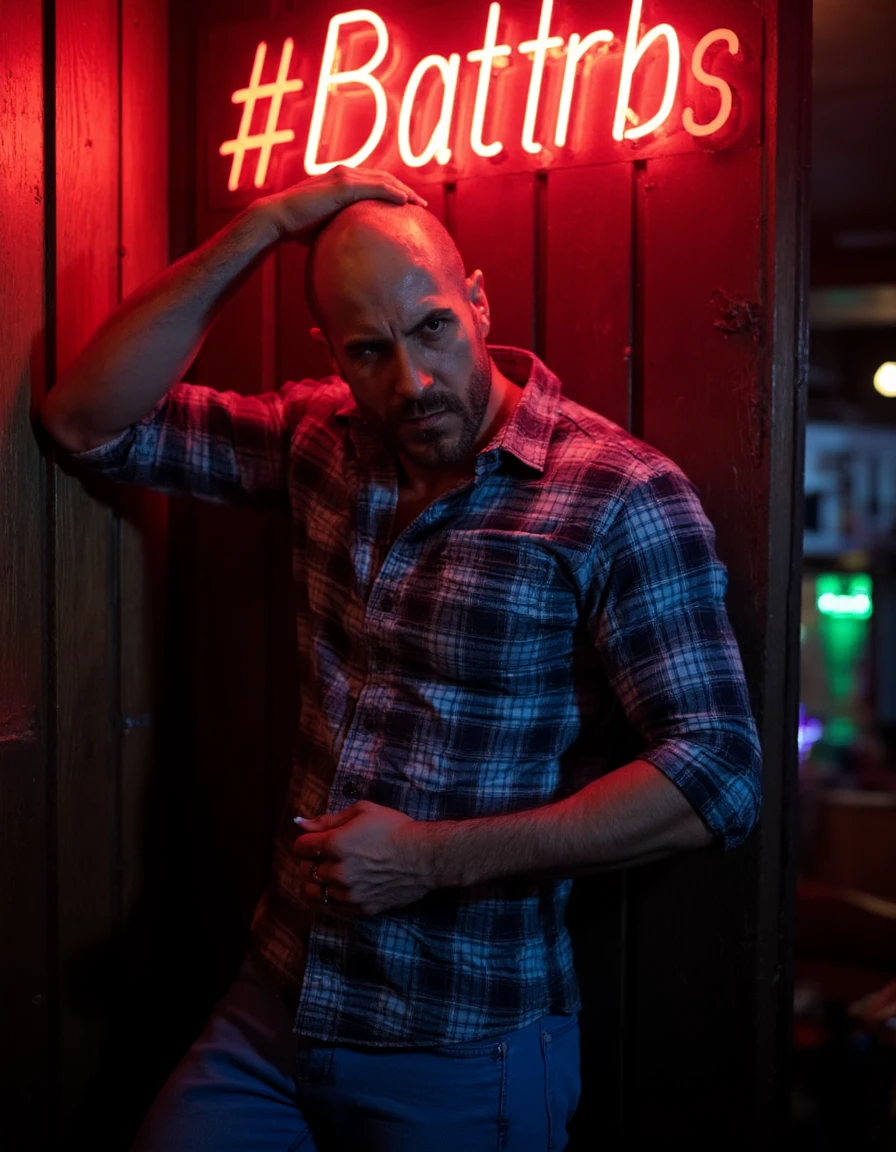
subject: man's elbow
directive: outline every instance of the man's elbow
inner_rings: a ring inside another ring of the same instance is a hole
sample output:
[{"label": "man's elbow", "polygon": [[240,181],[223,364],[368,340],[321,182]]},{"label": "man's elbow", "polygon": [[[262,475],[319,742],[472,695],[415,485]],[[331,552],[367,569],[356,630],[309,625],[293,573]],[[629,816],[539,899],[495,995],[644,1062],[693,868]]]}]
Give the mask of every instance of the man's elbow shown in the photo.
[{"label": "man's elbow", "polygon": [[42,402],[39,413],[41,425],[55,443],[68,453],[80,453],[100,446],[112,438],[107,435],[98,435],[85,427],[70,411],[70,407],[58,385],[47,393]]}]

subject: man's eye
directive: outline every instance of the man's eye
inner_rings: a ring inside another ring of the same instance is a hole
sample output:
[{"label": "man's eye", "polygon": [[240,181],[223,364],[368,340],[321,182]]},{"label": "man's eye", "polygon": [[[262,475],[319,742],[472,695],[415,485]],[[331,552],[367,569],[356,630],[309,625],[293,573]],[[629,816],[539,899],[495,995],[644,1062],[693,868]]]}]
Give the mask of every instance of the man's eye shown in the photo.
[{"label": "man's eye", "polygon": [[442,333],[447,325],[447,320],[444,318],[434,318],[427,321],[424,326],[424,331],[430,335],[437,335]]},{"label": "man's eye", "polygon": [[364,345],[356,347],[352,356],[356,360],[371,360],[378,354],[379,350],[378,346],[374,345]]}]

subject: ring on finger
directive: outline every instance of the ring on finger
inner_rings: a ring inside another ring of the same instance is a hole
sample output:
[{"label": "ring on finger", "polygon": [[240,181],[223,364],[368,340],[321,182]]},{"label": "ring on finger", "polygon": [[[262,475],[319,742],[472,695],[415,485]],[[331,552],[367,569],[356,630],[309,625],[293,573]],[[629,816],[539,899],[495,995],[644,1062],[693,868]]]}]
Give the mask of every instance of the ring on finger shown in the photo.
[{"label": "ring on finger", "polygon": [[319,864],[318,860],[314,860],[311,865],[310,870],[310,875],[311,879],[314,883],[321,884],[318,870]]},{"label": "ring on finger", "polygon": [[328,890],[326,884],[322,883],[320,885],[322,902],[325,906],[329,904],[329,897]]}]

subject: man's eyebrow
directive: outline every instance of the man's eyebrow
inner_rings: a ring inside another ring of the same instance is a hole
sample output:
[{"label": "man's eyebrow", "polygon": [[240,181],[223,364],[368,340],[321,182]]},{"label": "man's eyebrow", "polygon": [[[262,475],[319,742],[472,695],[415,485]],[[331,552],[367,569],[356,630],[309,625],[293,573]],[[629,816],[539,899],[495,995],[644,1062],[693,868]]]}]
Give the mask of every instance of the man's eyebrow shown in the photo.
[{"label": "man's eyebrow", "polygon": [[456,317],[454,309],[450,307],[437,307],[430,310],[404,334],[409,336],[417,332],[428,323],[437,319],[452,319]]},{"label": "man's eyebrow", "polygon": [[[429,310],[404,333],[405,336],[411,336],[420,330],[428,323],[436,319],[456,319],[456,312],[452,307],[435,307]],[[375,346],[388,343],[388,339],[378,334],[372,334],[368,336],[360,335],[351,337],[344,342],[343,346],[347,353],[369,345]]]}]

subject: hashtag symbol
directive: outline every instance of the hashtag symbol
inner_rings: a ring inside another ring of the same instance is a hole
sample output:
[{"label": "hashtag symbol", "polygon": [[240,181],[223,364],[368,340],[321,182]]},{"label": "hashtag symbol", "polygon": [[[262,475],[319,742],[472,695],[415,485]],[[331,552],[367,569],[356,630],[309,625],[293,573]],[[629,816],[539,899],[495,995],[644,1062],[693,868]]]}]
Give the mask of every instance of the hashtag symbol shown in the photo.
[{"label": "hashtag symbol", "polygon": [[[219,148],[220,156],[233,155],[228,189],[233,192],[239,187],[245,153],[251,150],[259,150],[254,181],[255,187],[262,187],[266,177],[272,150],[275,145],[291,142],[295,136],[294,130],[277,128],[284,95],[301,90],[304,86],[301,79],[287,79],[295,42],[288,37],[283,44],[276,81],[262,85],[261,78],[268,45],[263,41],[258,44],[248,87],[233,92],[231,99],[234,104],[244,104],[236,139],[225,141]],[[257,101],[266,98],[270,100],[264,133],[249,134]]]}]

